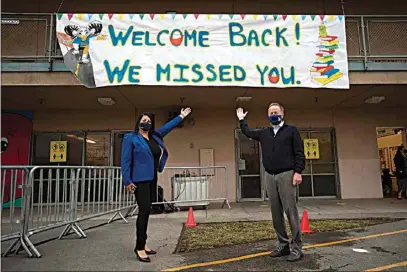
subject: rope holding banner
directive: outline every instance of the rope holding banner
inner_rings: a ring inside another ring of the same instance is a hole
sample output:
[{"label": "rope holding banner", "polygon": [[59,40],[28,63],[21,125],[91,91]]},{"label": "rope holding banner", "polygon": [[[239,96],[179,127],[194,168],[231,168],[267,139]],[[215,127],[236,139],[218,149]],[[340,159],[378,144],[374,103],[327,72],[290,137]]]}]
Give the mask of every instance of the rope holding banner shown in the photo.
[{"label": "rope holding banner", "polygon": [[64,0],[62,0],[56,13],[60,13],[59,12],[64,2]]},{"label": "rope holding banner", "polygon": [[344,0],[341,0],[341,4],[343,15],[345,16],[344,2]]}]

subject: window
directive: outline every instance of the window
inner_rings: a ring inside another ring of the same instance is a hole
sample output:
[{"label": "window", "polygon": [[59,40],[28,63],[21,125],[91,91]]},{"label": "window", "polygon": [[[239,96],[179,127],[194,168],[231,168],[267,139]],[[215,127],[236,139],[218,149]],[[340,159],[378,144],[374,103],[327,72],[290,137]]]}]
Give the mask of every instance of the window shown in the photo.
[{"label": "window", "polygon": [[85,165],[94,166],[109,166],[110,148],[110,132],[103,132],[99,133],[95,132],[88,132],[86,135],[86,156]]}]

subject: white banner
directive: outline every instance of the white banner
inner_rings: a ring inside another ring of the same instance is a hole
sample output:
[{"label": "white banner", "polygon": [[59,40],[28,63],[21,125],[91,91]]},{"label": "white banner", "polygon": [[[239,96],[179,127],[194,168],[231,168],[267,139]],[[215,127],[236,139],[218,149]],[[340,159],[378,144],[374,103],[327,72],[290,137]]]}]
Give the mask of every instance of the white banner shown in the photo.
[{"label": "white banner", "polygon": [[175,14],[57,14],[57,36],[65,63],[69,68],[86,87],[96,87],[120,85],[224,86],[259,87],[295,87],[349,89],[349,85],[344,16],[330,15],[233,15]]}]

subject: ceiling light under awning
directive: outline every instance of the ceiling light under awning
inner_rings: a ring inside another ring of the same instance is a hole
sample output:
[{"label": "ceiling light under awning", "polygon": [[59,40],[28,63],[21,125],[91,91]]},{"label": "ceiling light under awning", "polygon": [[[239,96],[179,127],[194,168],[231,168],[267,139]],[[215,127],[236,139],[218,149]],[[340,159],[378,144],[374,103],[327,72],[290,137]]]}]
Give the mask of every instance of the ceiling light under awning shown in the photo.
[{"label": "ceiling light under awning", "polygon": [[372,96],[370,97],[366,99],[365,98],[365,103],[372,104],[376,104],[380,103],[385,100],[385,97],[383,96]]},{"label": "ceiling light under awning", "polygon": [[249,102],[252,98],[253,97],[244,96],[240,96],[242,97],[238,97],[236,98],[236,102]]}]

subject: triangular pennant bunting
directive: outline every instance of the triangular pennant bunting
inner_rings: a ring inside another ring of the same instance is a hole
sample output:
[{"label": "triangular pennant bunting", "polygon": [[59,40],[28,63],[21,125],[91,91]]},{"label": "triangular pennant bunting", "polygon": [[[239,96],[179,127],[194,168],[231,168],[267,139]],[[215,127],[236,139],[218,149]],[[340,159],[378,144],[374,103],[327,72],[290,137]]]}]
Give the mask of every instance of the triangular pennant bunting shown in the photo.
[{"label": "triangular pennant bunting", "polygon": [[266,20],[268,19],[268,15],[263,15],[265,21]]},{"label": "triangular pennant bunting", "polygon": [[114,14],[108,14],[108,18],[111,20]]},{"label": "triangular pennant bunting", "polygon": [[68,19],[71,20],[74,14],[70,13],[68,13]]},{"label": "triangular pennant bunting", "polygon": [[297,17],[297,15],[292,15],[293,20],[296,21]]},{"label": "triangular pennant bunting", "polygon": [[311,15],[312,21],[313,19],[313,22],[316,17],[316,15]]},{"label": "triangular pennant bunting", "polygon": [[344,16],[343,15],[339,15],[338,17],[341,22]]},{"label": "triangular pennant bunting", "polygon": [[151,14],[149,15],[152,21],[153,19],[154,21],[155,14]]},{"label": "triangular pennant bunting", "polygon": [[90,22],[91,18],[92,20],[93,14],[87,14],[88,19]]},{"label": "triangular pennant bunting", "polygon": [[130,21],[131,20],[132,20],[134,16],[134,14],[129,14]]},{"label": "triangular pennant bunting", "polygon": [[302,15],[301,17],[303,21],[305,20],[307,16],[306,15]]},{"label": "triangular pennant bunting", "polygon": [[259,15],[253,15],[254,20],[257,20],[258,16]]},{"label": "triangular pennant bunting", "polygon": [[287,17],[287,15],[282,15],[283,20],[285,21]]},{"label": "triangular pennant bunting", "polygon": [[78,19],[81,20],[82,20],[83,16],[83,14],[77,14]]},{"label": "triangular pennant bunting", "polygon": [[233,19],[234,15],[233,14],[229,14],[230,19]]},{"label": "triangular pennant bunting", "polygon": [[140,19],[143,20],[143,19],[145,15],[146,14],[139,14]]},{"label": "triangular pennant bunting", "polygon": [[334,16],[332,15],[330,15],[329,18],[330,21],[333,21],[334,20]]},{"label": "triangular pennant bunting", "polygon": [[274,20],[276,21],[278,19],[279,15],[273,15]]},{"label": "triangular pennant bunting", "polygon": [[174,20],[176,16],[176,14],[174,12],[172,15],[172,19]]},{"label": "triangular pennant bunting", "polygon": [[183,18],[186,19],[188,15],[189,14],[183,14]]},{"label": "triangular pennant bunting", "polygon": [[104,14],[99,14],[99,18],[102,20],[104,16]]},{"label": "triangular pennant bunting", "polygon": [[319,16],[322,22],[323,20],[324,22],[325,15],[319,15]]},{"label": "triangular pennant bunting", "polygon": [[60,20],[62,18],[63,14],[59,13],[57,15],[58,20]]},{"label": "triangular pennant bunting", "polygon": [[165,16],[165,14],[160,14],[160,19],[163,20]]},{"label": "triangular pennant bunting", "polygon": [[244,19],[246,15],[245,14],[241,14],[242,21],[243,19],[244,21]]},{"label": "triangular pennant bunting", "polygon": [[209,21],[211,19],[211,15],[207,14],[209,15],[206,16]]},{"label": "triangular pennant bunting", "polygon": [[118,16],[119,20],[122,20],[124,16],[124,14],[119,14]]},{"label": "triangular pennant bunting", "polygon": [[219,17],[218,18],[219,20],[223,18],[221,17],[224,15],[221,14],[217,16]]},{"label": "triangular pennant bunting", "polygon": [[194,14],[195,19],[198,19],[199,15],[200,14]]}]

